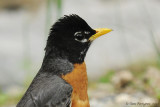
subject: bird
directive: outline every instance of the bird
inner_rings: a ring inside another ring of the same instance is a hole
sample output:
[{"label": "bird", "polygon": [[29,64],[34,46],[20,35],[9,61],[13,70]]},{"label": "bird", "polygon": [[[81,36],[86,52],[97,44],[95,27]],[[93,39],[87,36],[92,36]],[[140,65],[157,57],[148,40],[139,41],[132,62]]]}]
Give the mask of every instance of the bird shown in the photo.
[{"label": "bird", "polygon": [[75,14],[68,14],[70,15],[65,15],[56,21],[51,28],[50,31],[47,41],[45,49],[45,53],[43,61],[40,69],[37,74],[34,78],[29,87],[21,99],[18,103],[16,107],[90,107],[89,100],[87,92],[88,84],[88,79],[86,69],[86,65],[84,60],[87,52],[90,46],[96,38],[97,38],[112,31],[112,29],[106,28],[93,29],[88,25],[86,21],[79,16]]}]

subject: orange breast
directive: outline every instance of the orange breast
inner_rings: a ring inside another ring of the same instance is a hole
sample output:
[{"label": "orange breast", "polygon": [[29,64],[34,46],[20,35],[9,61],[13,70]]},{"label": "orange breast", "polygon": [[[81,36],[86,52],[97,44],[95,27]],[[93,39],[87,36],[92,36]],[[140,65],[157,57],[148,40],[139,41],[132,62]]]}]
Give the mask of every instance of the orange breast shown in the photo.
[{"label": "orange breast", "polygon": [[87,93],[88,81],[86,69],[86,67],[85,63],[81,63],[83,64],[75,64],[74,67],[73,71],[67,74],[68,75],[63,75],[62,78],[67,81],[71,86],[72,84],[73,89],[72,96],[72,106],[70,107],[90,107],[89,104],[88,95]]}]

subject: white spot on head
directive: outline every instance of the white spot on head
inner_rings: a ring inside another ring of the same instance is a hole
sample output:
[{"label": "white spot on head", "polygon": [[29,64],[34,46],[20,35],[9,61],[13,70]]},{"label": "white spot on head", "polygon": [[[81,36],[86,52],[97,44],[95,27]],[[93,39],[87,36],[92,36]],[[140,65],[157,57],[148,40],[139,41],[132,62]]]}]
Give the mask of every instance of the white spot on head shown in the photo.
[{"label": "white spot on head", "polygon": [[88,31],[84,31],[85,34],[90,34],[90,32]]}]

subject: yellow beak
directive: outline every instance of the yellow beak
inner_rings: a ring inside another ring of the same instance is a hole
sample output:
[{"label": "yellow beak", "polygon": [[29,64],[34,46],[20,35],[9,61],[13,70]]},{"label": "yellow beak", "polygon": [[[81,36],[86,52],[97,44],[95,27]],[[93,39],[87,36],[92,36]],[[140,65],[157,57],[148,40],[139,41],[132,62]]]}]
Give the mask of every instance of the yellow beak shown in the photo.
[{"label": "yellow beak", "polygon": [[104,28],[100,28],[98,29],[94,29],[96,30],[96,34],[92,35],[89,39],[91,41],[92,41],[99,37],[112,31],[112,29]]}]

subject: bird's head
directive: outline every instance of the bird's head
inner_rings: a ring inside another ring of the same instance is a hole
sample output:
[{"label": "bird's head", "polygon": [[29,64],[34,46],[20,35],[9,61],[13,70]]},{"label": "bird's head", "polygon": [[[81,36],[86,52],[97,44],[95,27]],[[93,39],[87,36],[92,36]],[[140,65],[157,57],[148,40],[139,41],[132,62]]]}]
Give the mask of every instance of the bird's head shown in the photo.
[{"label": "bird's head", "polygon": [[63,55],[64,55],[73,63],[81,63],[83,62],[88,49],[91,43],[97,38],[113,30],[105,28],[97,29],[93,29],[87,24],[85,20],[84,20],[80,17],[77,15],[73,14],[71,15],[66,15],[58,20],[52,27],[51,30],[47,43],[46,50],[46,52],[48,47],[48,49],[57,48],[59,52],[60,51],[64,53]]}]

